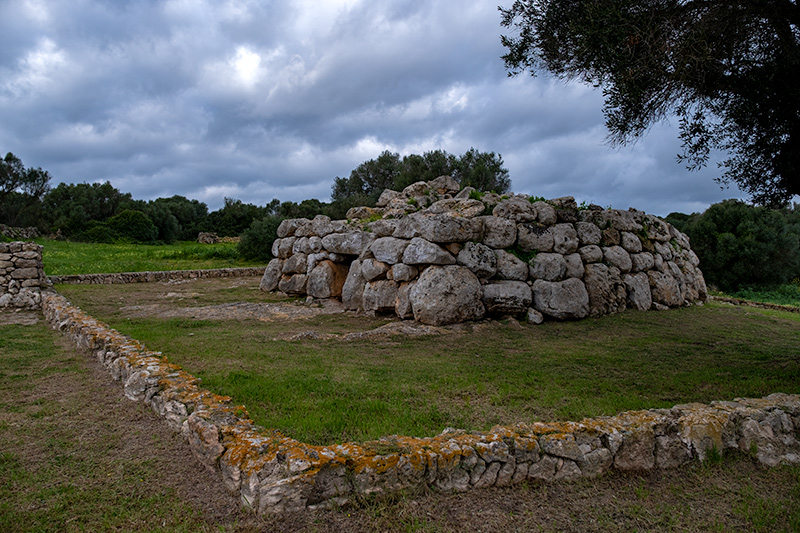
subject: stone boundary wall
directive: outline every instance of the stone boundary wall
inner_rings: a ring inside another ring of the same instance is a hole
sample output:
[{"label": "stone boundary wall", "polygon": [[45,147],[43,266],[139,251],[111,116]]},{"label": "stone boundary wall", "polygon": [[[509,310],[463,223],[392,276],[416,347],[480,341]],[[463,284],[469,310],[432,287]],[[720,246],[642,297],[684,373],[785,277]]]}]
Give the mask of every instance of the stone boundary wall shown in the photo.
[{"label": "stone boundary wall", "polygon": [[126,273],[69,275],[55,276],[49,276],[50,282],[54,284],[111,284],[140,283],[170,280],[256,276],[263,275],[264,267],[245,267],[243,268],[230,268],[195,270],[163,271],[132,272]]},{"label": "stone boundary wall", "polygon": [[0,243],[0,308],[6,307],[30,309],[37,309],[41,307],[41,291],[49,287],[48,280],[44,273],[42,259],[42,246],[31,242],[14,242],[10,243]]},{"label": "stone boundary wall", "polygon": [[740,450],[766,466],[800,462],[800,395],[773,394],[765,398],[678,405],[672,408],[625,412],[612,417],[598,417],[577,422],[536,423],[494,428],[486,433],[448,429],[434,438],[390,436],[375,441],[324,446],[311,446],[253,424],[244,407],[232,405],[231,400],[200,388],[199,380],[169,362],[161,353],[147,350],[143,344],[122,335],[73,306],[62,296],[50,291],[44,295],[42,308],[48,322],[97,358],[124,387],[124,395],[133,401],[143,401],[185,436],[197,460],[220,475],[227,489],[241,497],[242,504],[262,513],[303,510],[342,504],[366,494],[387,493],[421,485],[456,492],[492,486],[505,486],[531,481],[545,481],[597,476],[610,470],[637,471],[674,467],[727,450]]},{"label": "stone boundary wall", "polygon": [[658,217],[632,209],[626,211],[578,205],[572,197],[544,200],[522,195],[481,194],[468,187],[462,190],[451,177],[443,176],[431,181],[414,183],[401,192],[385,190],[375,208],[363,207],[348,210],[348,220],[333,221],[327,216],[281,221],[271,252],[274,257],[263,274],[261,289],[322,299],[340,297],[346,309],[371,313],[391,313],[432,325],[478,320],[488,316],[518,315],[538,324],[546,318],[561,320],[618,313],[628,308],[647,310],[687,305],[707,299],[707,290],[696,254],[691,249],[688,237]]},{"label": "stone boundary wall", "polygon": [[4,224],[0,224],[0,234],[4,235],[12,239],[24,240],[28,241],[36,238],[41,235],[38,229],[34,227],[12,227]]}]

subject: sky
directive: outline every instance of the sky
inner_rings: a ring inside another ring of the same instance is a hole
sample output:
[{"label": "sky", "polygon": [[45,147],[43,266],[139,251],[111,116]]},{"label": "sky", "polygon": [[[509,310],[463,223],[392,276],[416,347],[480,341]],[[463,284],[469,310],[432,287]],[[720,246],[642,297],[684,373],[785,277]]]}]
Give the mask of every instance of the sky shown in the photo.
[{"label": "sky", "polygon": [[143,200],[180,195],[205,202],[212,211],[222,206],[226,196],[262,206],[274,198],[299,202],[310,197],[329,202],[334,177],[347,177],[357,165],[387,150],[404,155],[440,149],[459,156],[470,148],[502,155],[514,192],[552,198],[570,195],[584,202],[624,209],[631,207],[662,216],[672,212],[699,212],[721,199],[745,197],[736,187],[723,188],[713,179],[721,174],[715,163],[696,173],[675,162],[680,149],[677,120],[657,125],[638,143],[620,148],[607,145],[600,90],[543,76],[508,77],[502,61],[501,28],[497,1],[431,0],[208,0],[0,0],[0,153],[13,152],[28,166],[49,170],[53,183],[111,182],[114,187]]}]

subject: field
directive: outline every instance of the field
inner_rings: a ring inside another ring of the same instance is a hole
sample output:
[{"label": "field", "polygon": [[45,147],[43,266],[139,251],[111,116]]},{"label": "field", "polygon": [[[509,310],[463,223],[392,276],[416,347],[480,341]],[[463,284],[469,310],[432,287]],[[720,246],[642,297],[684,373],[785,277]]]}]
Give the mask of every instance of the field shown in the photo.
[{"label": "field", "polygon": [[239,257],[236,244],[229,243],[211,244],[200,244],[190,241],[161,245],[123,244],[106,244],[71,242],[39,238],[35,242],[44,246],[43,259],[46,275],[61,275],[198,269],[246,267],[251,266],[260,266],[264,263],[245,261]]}]

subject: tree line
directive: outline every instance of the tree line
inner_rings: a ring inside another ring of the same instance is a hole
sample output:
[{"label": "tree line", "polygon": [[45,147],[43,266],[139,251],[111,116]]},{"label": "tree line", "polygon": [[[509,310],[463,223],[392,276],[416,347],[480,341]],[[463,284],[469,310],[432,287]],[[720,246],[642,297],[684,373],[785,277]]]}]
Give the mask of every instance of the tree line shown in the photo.
[{"label": "tree line", "polygon": [[278,224],[285,218],[311,218],[320,214],[343,220],[349,208],[362,205],[373,206],[384,188],[399,190],[416,181],[428,181],[442,175],[452,175],[462,186],[471,186],[480,191],[506,192],[511,184],[501,156],[492,152],[481,152],[472,148],[460,157],[441,150],[404,156],[386,151],[375,159],[363,162],[347,178],[335,177],[330,202],[311,199],[295,202],[274,199],[261,206],[226,197],[221,208],[210,213],[205,203],[178,195],[147,201],[134,199],[131,194],[122,192],[107,182],[50,185],[51,175],[40,168],[26,168],[19,158],[10,152],[0,162],[0,222],[15,227],[37,227],[41,232],[72,240],[107,243],[122,241],[146,243],[169,243],[181,240],[195,240],[199,232],[213,232],[220,236],[243,236],[241,250],[244,256],[253,259],[266,259]]}]

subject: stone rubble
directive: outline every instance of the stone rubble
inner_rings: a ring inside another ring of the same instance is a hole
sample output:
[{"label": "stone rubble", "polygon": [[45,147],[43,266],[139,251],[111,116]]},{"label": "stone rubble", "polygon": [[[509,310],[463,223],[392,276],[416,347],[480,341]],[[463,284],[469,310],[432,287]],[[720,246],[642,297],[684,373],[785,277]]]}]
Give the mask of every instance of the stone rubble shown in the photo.
[{"label": "stone rubble", "polygon": [[42,246],[31,242],[13,242],[9,243],[0,243],[0,308],[37,309],[41,307],[41,292],[51,287],[48,279],[44,274],[42,259]]},{"label": "stone rubble", "polygon": [[544,201],[519,194],[507,196],[478,193],[468,187],[460,191],[454,179],[444,176],[428,182],[416,182],[400,192],[385,190],[375,208],[352,208],[344,221],[333,221],[328,217],[283,220],[272,248],[274,258],[264,272],[261,288],[266,291],[279,290],[291,295],[341,299],[347,309],[368,313],[391,313],[435,326],[492,316],[513,315],[539,323],[544,319],[573,319],[617,313],[629,308],[643,310],[689,305],[707,299],[707,287],[687,237],[662,219],[632,209],[625,211],[590,206],[580,209],[571,196]]}]

